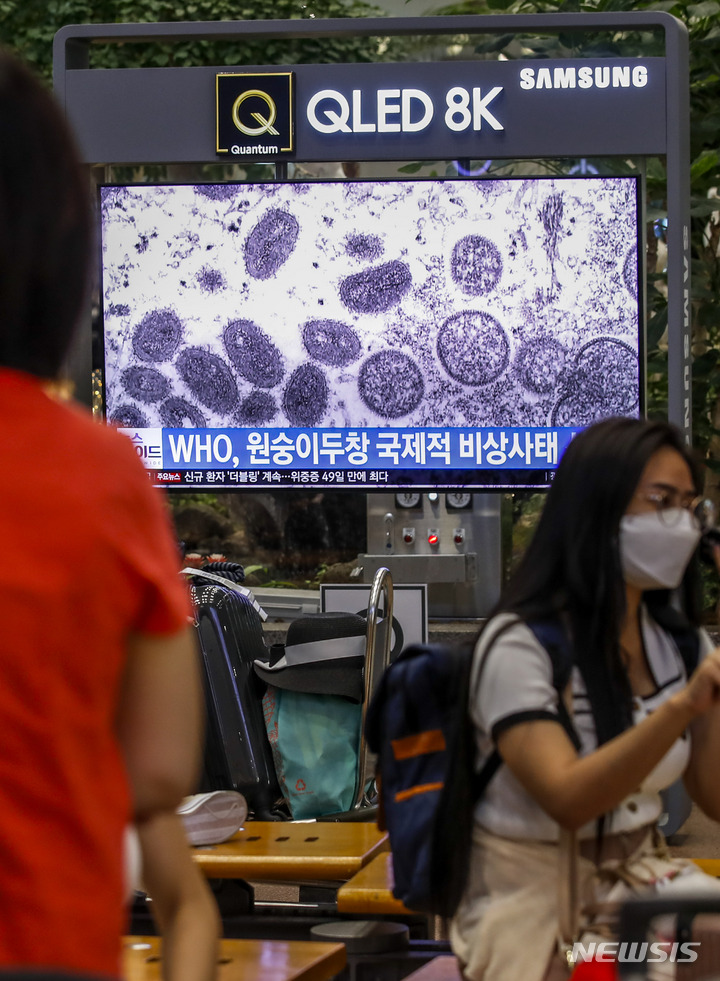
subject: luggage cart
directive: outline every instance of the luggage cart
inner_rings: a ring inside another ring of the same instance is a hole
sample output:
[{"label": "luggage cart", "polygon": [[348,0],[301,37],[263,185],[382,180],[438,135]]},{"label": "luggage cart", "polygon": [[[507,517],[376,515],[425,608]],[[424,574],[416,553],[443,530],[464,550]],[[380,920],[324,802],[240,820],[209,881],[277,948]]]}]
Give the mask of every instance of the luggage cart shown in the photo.
[{"label": "luggage cart", "polygon": [[[367,612],[367,626],[364,681],[364,693],[363,697],[358,758],[358,768],[353,809],[357,811],[372,804],[371,796],[367,794],[368,774],[371,770],[373,761],[365,741],[365,725],[368,706],[380,677],[390,663],[392,640],[393,598],[393,581],[389,570],[385,567],[380,567],[375,573],[371,587]],[[382,603],[382,617],[379,615]]]}]

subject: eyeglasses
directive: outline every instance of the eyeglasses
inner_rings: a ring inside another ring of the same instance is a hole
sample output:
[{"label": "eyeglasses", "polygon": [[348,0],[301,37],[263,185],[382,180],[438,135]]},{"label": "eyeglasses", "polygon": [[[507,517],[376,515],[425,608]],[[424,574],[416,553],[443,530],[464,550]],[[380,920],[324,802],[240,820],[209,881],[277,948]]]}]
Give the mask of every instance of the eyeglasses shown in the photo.
[{"label": "eyeglasses", "polygon": [[676,492],[668,490],[657,490],[645,492],[639,495],[644,500],[654,505],[664,523],[668,526],[676,525],[680,520],[683,510],[689,512],[699,530],[704,531],[715,526],[716,510],[714,503],[709,499],[698,496],[689,501],[685,500]]}]

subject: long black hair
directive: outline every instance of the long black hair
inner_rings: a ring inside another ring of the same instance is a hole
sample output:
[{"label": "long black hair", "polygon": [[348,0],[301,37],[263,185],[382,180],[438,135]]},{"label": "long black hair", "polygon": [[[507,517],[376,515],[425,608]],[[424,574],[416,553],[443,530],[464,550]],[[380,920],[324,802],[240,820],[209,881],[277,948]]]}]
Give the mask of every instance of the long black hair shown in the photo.
[{"label": "long black hair", "polygon": [[[694,463],[678,430],[670,424],[629,418],[612,418],[593,425],[574,438],[560,462],[533,539],[501,598],[496,612],[509,611],[527,620],[564,616],[573,637],[574,658],[586,685],[600,745],[631,725],[631,695],[620,657],[619,635],[627,605],[618,542],[620,521],[631,500],[648,461],[662,447],[675,449],[689,465],[696,488],[699,481]],[[683,583],[684,612],[691,624],[700,621],[692,570]],[[664,590],[645,594],[649,606],[657,610],[670,604],[670,593]]]},{"label": "long black hair", "polygon": [[57,377],[68,352],[77,320],[86,294],[92,236],[92,216],[88,177],[83,173],[70,131],[53,96],[46,86],[13,56],[0,49],[0,364],[46,378]]}]

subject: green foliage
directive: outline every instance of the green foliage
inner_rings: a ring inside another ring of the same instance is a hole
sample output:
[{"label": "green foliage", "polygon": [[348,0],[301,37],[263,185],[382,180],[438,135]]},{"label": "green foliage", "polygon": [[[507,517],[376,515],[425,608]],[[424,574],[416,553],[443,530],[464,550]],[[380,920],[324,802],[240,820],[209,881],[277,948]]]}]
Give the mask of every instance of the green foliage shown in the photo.
[{"label": "green foliage", "polygon": [[512,497],[512,507],[511,511],[512,531],[509,554],[506,555],[507,562],[505,572],[506,577],[512,573],[526,550],[533,536],[542,513],[546,497],[545,493],[527,491],[515,493]]},{"label": "green foliage", "polygon": [[176,513],[188,507],[199,506],[211,508],[221,516],[225,518],[229,517],[229,512],[226,504],[221,496],[207,492],[189,493],[178,493],[174,492],[167,495],[167,500],[172,512]]},{"label": "green foliage", "polygon": [[[384,12],[363,0],[257,0],[244,4],[225,0],[83,0],[0,0],[0,42],[12,48],[49,80],[52,73],[52,39],[61,26],[76,24],[148,23],[190,21],[290,20],[382,16]],[[154,67],[200,65],[246,65],[363,62],[374,62],[389,57],[402,46],[402,42],[372,37],[337,37],[304,40],[242,41],[200,41],[181,40],[166,44],[98,44],[91,47],[91,67]]]}]

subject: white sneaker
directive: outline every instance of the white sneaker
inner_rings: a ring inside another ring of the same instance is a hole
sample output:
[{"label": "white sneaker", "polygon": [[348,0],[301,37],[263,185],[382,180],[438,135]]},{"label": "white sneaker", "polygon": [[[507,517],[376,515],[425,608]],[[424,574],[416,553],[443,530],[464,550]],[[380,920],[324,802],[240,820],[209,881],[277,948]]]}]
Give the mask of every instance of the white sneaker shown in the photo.
[{"label": "white sneaker", "polygon": [[212,793],[198,794],[186,798],[176,811],[182,820],[188,841],[192,845],[196,846],[220,843],[230,838],[242,827],[248,812],[246,800],[242,794],[232,791],[217,791]]}]

